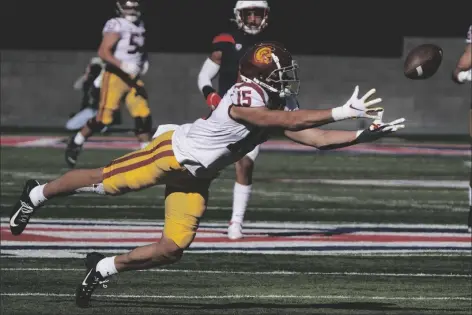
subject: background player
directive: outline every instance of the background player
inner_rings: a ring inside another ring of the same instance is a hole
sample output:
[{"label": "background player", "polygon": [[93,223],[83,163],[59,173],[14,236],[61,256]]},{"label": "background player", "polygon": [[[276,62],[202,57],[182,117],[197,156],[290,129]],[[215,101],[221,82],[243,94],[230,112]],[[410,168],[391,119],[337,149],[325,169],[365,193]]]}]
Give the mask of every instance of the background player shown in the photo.
[{"label": "background player", "polygon": [[[459,84],[462,84],[466,82],[471,82],[472,78],[472,24],[468,31],[465,48],[463,53],[459,59],[455,68],[452,75],[453,81]],[[469,187],[469,207],[468,226],[469,232],[472,232],[472,167],[471,169]],[[469,123],[471,142],[472,140],[472,99],[471,104]]]},{"label": "background player", "polygon": [[[76,131],[81,129],[86,124],[88,120],[96,116],[98,109],[99,98],[102,73],[104,69],[105,65],[99,57],[93,57],[87,66],[84,73],[77,79],[73,86],[75,90],[80,90],[82,93],[81,106],[79,111],[70,115],[70,117],[65,126],[67,130]],[[120,124],[121,122],[120,110],[114,113],[113,124]],[[105,132],[107,128],[105,127],[101,132]]]},{"label": "background player", "polygon": [[[211,110],[215,110],[224,94],[238,81],[238,73],[239,61],[247,49],[262,40],[261,32],[268,26],[269,8],[267,1],[237,1],[234,10],[236,27],[228,32],[217,35],[213,40],[211,54],[205,61],[198,76],[198,86]],[[254,167],[254,162],[259,153],[259,145],[252,151],[235,164],[236,178],[233,193],[232,215],[228,229],[228,238],[233,239],[243,238],[242,226],[248,202],[250,198],[252,186],[252,175]],[[217,92],[212,85],[212,79],[219,73]]]},{"label": "background player", "polygon": [[375,90],[371,90],[362,97],[358,97],[358,86],[346,104],[331,109],[317,110],[295,110],[287,108],[286,97],[298,94],[298,67],[287,50],[274,43],[261,43],[248,51],[241,61],[241,82],[234,85],[225,95],[218,106],[207,119],[198,119],[193,123],[180,126],[174,131],[167,132],[154,139],[147,147],[114,160],[104,168],[73,170],[42,186],[35,180],[28,180],[18,201],[14,206],[10,218],[10,229],[15,236],[22,233],[34,212],[48,200],[58,197],[86,191],[115,196],[157,185],[166,185],[165,198],[165,220],[162,238],[158,242],[136,248],[128,253],[116,256],[106,257],[98,253],[89,253],[86,260],[87,275],[77,287],[76,302],[79,307],[87,307],[93,292],[97,286],[108,280],[106,278],[119,272],[152,268],[177,262],[193,241],[201,218],[207,207],[210,182],[226,167],[240,159],[275,132],[281,132],[293,141],[322,149],[332,149],[375,140],[385,135],[404,127],[402,119],[385,124],[378,120],[367,129],[356,131],[324,130],[315,127],[338,121],[353,118],[379,118],[383,112],[383,108],[370,108],[382,99],[370,99]]},{"label": "background player", "polygon": [[69,167],[75,167],[78,156],[86,139],[94,133],[113,123],[113,114],[118,110],[121,99],[126,95],[125,101],[129,111],[135,122],[135,133],[142,147],[146,146],[151,138],[152,120],[143,83],[139,78],[147,72],[149,65],[144,47],[145,43],[145,28],[141,17],[140,4],[138,0],[118,0],[115,5],[118,16],[107,21],[103,30],[103,38],[98,51],[98,55],[106,64],[101,85],[99,106],[97,115],[88,121],[86,125],[74,136],[70,139],[65,154],[65,159]]}]

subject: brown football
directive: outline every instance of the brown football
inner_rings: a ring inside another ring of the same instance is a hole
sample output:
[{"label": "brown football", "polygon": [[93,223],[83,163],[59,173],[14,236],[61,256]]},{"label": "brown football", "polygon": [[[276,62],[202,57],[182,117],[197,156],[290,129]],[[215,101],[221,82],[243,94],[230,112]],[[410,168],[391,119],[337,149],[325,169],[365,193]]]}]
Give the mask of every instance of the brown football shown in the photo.
[{"label": "brown football", "polygon": [[435,74],[442,62],[443,52],[441,48],[436,45],[432,44],[422,44],[412,49],[408,54],[405,60],[404,65],[404,74],[407,78],[415,80],[425,79],[429,78]]}]

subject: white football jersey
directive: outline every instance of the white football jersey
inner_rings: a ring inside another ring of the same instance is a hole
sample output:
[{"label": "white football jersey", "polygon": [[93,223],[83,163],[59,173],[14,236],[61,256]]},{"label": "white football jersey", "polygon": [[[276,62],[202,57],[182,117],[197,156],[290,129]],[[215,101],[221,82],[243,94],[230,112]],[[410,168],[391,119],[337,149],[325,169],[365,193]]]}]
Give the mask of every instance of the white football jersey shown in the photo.
[{"label": "white football jersey", "polygon": [[118,60],[137,64],[141,66],[145,62],[144,57],[145,31],[144,23],[142,21],[137,25],[121,17],[109,19],[106,23],[103,30],[103,34],[108,33],[116,33],[120,34],[120,38],[117,43],[115,48],[114,55]]},{"label": "white football jersey", "polygon": [[[175,130],[172,141],[174,153],[179,163],[184,166],[194,175],[198,177],[214,177],[224,168],[240,159],[257,146],[268,139],[269,131],[266,129],[241,123],[233,119],[229,113],[231,106],[241,106],[254,108],[267,106],[269,99],[268,95],[261,87],[254,83],[241,82],[234,85],[226,93],[217,107],[207,119],[198,119],[193,123],[180,126]],[[286,110],[298,110],[298,104],[294,98],[293,101],[287,102]]]},{"label": "white football jersey", "polygon": [[466,39],[466,43],[469,44],[471,44],[472,42],[472,24],[469,28]]}]

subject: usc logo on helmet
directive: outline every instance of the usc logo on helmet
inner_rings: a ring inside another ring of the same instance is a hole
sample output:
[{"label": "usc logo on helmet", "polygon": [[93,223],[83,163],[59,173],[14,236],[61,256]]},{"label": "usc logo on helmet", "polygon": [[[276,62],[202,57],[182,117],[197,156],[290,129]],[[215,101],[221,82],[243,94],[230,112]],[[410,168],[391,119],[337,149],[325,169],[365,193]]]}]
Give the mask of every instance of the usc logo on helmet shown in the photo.
[{"label": "usc logo on helmet", "polygon": [[254,59],[257,63],[266,64],[270,64],[272,61],[272,55],[273,47],[268,46],[264,46],[257,49],[254,54]]}]

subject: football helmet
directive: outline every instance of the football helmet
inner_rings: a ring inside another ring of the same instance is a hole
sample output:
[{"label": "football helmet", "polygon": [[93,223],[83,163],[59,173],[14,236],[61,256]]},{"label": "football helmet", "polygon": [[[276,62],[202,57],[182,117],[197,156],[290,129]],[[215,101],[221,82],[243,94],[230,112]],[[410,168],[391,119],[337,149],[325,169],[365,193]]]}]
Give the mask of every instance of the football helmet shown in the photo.
[{"label": "football helmet", "polygon": [[281,98],[297,95],[299,91],[300,83],[298,72],[299,67],[296,61],[292,59],[290,52],[279,43],[275,42],[261,42],[248,49],[240,61],[240,76],[242,81],[256,83],[267,91],[271,95],[276,95]]},{"label": "football helmet", "polygon": [[133,23],[139,20],[141,16],[141,12],[140,1],[138,0],[120,0],[116,1],[116,11],[118,15]]},{"label": "football helmet", "polygon": [[[268,16],[270,8],[267,1],[256,0],[254,1],[244,0],[242,1],[237,1],[235,6],[233,10],[235,17],[234,21],[237,23],[238,28],[249,34],[254,35],[260,33],[268,24]],[[260,17],[261,21],[258,23],[251,21],[247,21],[252,11],[256,15],[254,16]]]}]

